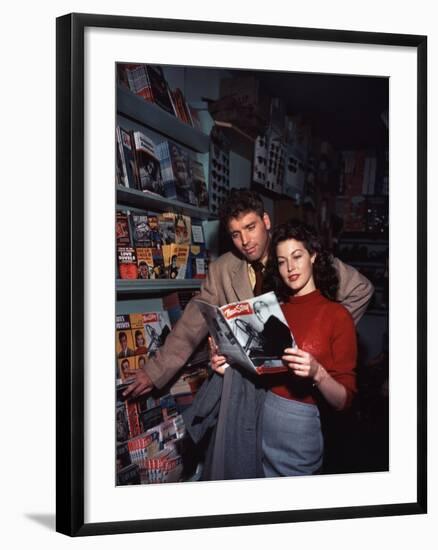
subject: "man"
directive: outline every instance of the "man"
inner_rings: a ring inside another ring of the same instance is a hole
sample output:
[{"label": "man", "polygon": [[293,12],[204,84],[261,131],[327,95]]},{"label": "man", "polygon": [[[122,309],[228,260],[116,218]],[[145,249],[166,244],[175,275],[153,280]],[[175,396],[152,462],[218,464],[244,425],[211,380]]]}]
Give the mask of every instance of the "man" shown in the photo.
[{"label": "man", "polygon": [[[271,223],[269,215],[265,212],[262,200],[257,193],[243,189],[232,190],[227,201],[222,205],[220,213],[221,222],[231,237],[235,250],[226,253],[210,264],[207,276],[203,284],[198,298],[218,306],[232,302],[245,300],[261,293],[263,269],[268,259]],[[207,335],[207,329],[203,316],[192,299],[186,307],[182,316],[168,336],[165,343],[148,362],[145,369],[129,372],[136,377],[125,392],[124,396],[136,397],[151,391],[154,387],[161,388],[182,368],[198,345]],[[373,294],[373,285],[355,269],[335,258],[335,264],[340,280],[338,299],[350,311],[356,324],[363,314]]]},{"label": "man", "polygon": [[121,349],[119,353],[118,354],[118,358],[130,357],[135,355],[134,350],[128,347],[128,342],[127,335],[124,331],[120,331],[122,332],[119,332],[119,341]]}]

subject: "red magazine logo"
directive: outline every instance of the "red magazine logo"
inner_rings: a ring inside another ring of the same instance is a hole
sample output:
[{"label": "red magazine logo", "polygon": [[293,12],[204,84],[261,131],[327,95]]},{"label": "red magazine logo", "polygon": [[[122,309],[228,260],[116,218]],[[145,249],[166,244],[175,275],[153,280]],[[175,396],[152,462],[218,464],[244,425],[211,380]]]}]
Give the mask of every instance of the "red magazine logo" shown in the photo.
[{"label": "red magazine logo", "polygon": [[158,322],[158,317],[157,313],[146,313],[148,314],[143,314],[143,322],[145,323],[149,323]]},{"label": "red magazine logo", "polygon": [[249,315],[254,314],[250,304],[246,302],[242,302],[244,303],[239,303],[234,305],[223,308],[222,310],[227,320],[240,316],[245,315]]}]

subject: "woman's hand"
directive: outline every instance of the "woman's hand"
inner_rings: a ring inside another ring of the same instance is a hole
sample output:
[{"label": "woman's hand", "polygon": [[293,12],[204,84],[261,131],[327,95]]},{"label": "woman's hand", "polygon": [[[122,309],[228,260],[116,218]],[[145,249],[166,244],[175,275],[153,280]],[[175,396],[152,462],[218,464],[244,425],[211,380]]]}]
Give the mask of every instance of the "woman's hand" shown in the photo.
[{"label": "woman's hand", "polygon": [[297,346],[293,348],[286,348],[282,357],[282,359],[288,368],[296,375],[301,377],[314,379],[321,365],[313,356],[313,355],[298,348]]},{"label": "woman's hand", "polygon": [[213,370],[219,374],[223,375],[226,368],[230,365],[228,365],[226,357],[218,354],[219,350],[217,345],[212,337],[209,337],[209,350],[211,366]]}]

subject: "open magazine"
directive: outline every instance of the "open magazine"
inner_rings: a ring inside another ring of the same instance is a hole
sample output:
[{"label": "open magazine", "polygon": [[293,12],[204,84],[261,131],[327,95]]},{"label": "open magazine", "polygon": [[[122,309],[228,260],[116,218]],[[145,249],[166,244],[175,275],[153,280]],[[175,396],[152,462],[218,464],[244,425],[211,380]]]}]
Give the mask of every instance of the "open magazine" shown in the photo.
[{"label": "open magazine", "polygon": [[295,345],[295,340],[288,326],[274,292],[270,292],[244,301],[227,304],[221,307],[216,306],[199,299],[195,300],[208,325],[209,331],[218,346],[221,355],[225,355],[230,363],[236,363],[254,373],[261,374],[288,371],[281,359],[284,354],[284,349]]}]

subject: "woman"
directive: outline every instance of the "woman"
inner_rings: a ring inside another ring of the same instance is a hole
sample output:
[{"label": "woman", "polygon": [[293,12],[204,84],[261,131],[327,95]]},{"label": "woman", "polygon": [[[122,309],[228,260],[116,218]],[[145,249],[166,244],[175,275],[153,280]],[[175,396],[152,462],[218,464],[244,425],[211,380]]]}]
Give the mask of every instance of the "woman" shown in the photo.
[{"label": "woman", "polygon": [[138,355],[146,354],[147,350],[146,345],[145,338],[142,331],[140,330],[136,330],[135,333],[135,339],[136,345],[135,354]]},{"label": "woman", "polygon": [[[265,290],[274,289],[282,304],[282,309],[298,347],[285,349],[282,358],[289,371],[283,375],[278,374],[265,377],[267,393],[264,405],[262,431],[263,468],[266,477],[301,475],[319,473],[323,458],[323,441],[318,403],[322,399],[338,411],[348,407],[356,390],[355,369],[357,352],[355,327],[351,316],[343,306],[334,302],[338,283],[336,273],[329,256],[322,248],[321,244],[313,230],[300,222],[289,222],[278,227],[274,232],[271,243],[271,262],[268,271]],[[212,344],[212,367],[221,373],[226,358],[218,355]]]}]

